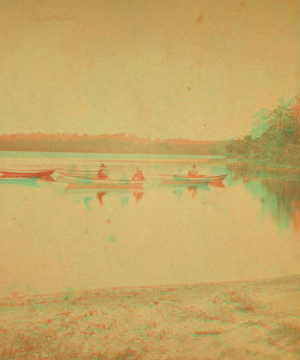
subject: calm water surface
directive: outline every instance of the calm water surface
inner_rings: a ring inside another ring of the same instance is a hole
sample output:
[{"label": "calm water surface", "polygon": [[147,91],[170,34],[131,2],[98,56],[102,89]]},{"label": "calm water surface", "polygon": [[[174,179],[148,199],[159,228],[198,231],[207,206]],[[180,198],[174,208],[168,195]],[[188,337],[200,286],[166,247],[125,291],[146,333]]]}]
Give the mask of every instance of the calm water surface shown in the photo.
[{"label": "calm water surface", "polygon": [[246,168],[202,162],[205,158],[141,156],[137,159],[131,156],[106,155],[55,157],[46,154],[18,156],[2,153],[0,160],[0,168],[34,168],[53,167],[89,174],[97,169],[100,162],[105,160],[114,170],[111,176],[117,179],[123,176],[131,177],[138,163],[147,178],[156,177],[160,174],[174,174],[180,169],[183,173],[195,162],[199,171],[205,174],[229,174],[223,186],[181,187],[152,186],[142,191],[103,191],[87,189],[73,190],[67,189],[65,184],[53,181],[16,181],[0,180],[1,211],[0,215],[0,297],[15,294],[34,294],[89,289],[112,286],[129,286],[194,283],[254,279],[296,274],[300,274],[300,208],[299,179]]}]

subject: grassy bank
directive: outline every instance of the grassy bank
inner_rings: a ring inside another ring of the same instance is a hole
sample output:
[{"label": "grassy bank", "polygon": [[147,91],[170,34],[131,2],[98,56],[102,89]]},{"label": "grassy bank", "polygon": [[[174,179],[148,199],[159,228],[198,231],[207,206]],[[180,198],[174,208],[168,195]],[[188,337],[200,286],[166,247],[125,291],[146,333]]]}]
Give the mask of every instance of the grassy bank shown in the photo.
[{"label": "grassy bank", "polygon": [[14,359],[95,359],[152,359],[184,360],[193,359],[281,359],[292,360],[300,358],[300,276],[264,281],[216,284],[126,289],[110,289],[78,293],[60,294],[53,296],[40,296],[32,299],[20,298],[2,299],[0,303],[0,359]]}]

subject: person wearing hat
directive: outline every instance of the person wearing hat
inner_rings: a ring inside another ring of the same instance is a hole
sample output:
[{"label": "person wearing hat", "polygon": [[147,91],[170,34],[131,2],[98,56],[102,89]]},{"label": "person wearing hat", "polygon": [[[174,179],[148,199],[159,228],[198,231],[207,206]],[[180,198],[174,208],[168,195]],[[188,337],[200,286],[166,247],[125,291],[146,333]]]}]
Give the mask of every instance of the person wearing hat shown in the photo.
[{"label": "person wearing hat", "polygon": [[104,180],[108,179],[108,177],[105,172],[106,170],[107,172],[107,169],[104,163],[103,162],[100,166],[97,176],[97,179],[100,180]]},{"label": "person wearing hat", "polygon": [[136,172],[132,179],[134,181],[143,181],[145,180],[144,176],[142,172],[139,168],[140,167],[137,167]]},{"label": "person wearing hat", "polygon": [[196,169],[196,165],[193,165],[192,171],[191,169],[188,173],[188,176],[193,177],[198,177],[199,174],[197,170]]}]

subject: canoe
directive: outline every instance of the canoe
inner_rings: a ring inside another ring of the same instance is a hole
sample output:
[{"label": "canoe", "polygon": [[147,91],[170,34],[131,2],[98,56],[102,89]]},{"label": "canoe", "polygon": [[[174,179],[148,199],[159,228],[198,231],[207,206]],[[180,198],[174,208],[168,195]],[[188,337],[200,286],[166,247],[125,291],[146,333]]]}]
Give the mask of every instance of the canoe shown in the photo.
[{"label": "canoe", "polygon": [[81,189],[79,188],[102,189],[144,189],[144,181],[140,181],[120,180],[109,179],[105,180],[89,179],[67,176],[61,176],[55,179],[58,182],[63,182],[69,185],[72,185],[71,188],[76,189],[74,188]]},{"label": "canoe", "polygon": [[106,188],[99,186],[89,185],[85,185],[67,184],[64,189],[63,193],[65,194],[70,193],[74,193],[78,195],[87,196],[95,196],[96,193],[114,194],[116,193],[120,195],[127,195],[132,193],[133,192],[144,192],[145,189],[143,187],[139,188],[138,187],[134,188],[135,187],[119,188],[118,187],[112,188]]},{"label": "canoe", "polygon": [[190,185],[207,184],[217,182],[221,182],[225,179],[227,175],[214,176],[208,177],[210,176],[199,176],[194,178],[190,177],[173,175],[164,175],[165,178],[161,179],[161,183],[166,184],[179,184]]},{"label": "canoe", "polygon": [[0,171],[2,174],[2,178],[34,178],[49,177],[54,173],[55,169],[50,169],[50,170],[30,171],[12,171],[0,170]]}]

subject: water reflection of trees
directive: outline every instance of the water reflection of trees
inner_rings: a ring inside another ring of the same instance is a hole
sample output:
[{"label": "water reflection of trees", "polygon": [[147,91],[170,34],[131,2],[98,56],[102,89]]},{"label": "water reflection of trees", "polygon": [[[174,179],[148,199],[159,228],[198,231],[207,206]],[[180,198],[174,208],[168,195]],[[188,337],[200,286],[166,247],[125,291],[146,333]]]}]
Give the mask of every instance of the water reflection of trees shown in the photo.
[{"label": "water reflection of trees", "polygon": [[247,183],[246,186],[253,195],[260,198],[263,212],[270,212],[278,224],[280,228],[288,228],[292,225],[297,232],[300,228],[300,205],[299,182],[295,181],[261,180],[263,181],[256,181]]},{"label": "water reflection of trees", "polygon": [[262,167],[246,164],[228,164],[226,167],[229,174],[233,182],[238,181],[243,181],[246,187],[251,193],[253,195],[261,200],[262,210],[265,213],[271,213],[280,228],[288,228],[292,225],[296,231],[300,230],[300,193],[299,188],[300,182],[300,176],[294,171],[282,171],[281,169]]},{"label": "water reflection of trees", "polygon": [[233,163],[231,164],[226,164],[226,170],[235,180],[244,179],[245,177],[249,177],[252,179],[265,179],[267,178],[287,180],[292,178],[296,179],[300,178],[299,169],[285,169],[260,165],[243,163]]}]

